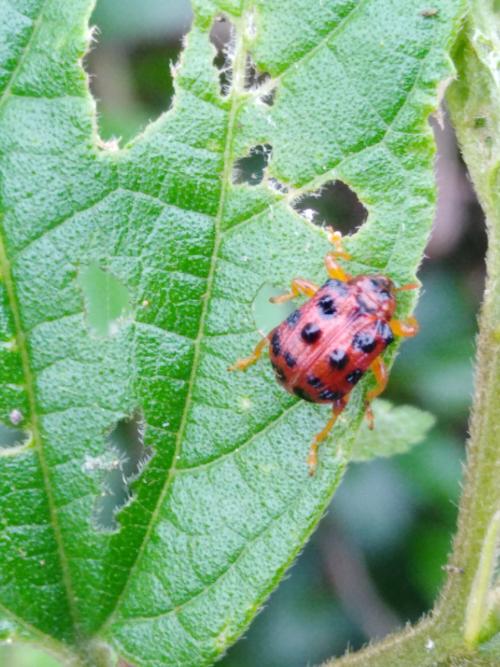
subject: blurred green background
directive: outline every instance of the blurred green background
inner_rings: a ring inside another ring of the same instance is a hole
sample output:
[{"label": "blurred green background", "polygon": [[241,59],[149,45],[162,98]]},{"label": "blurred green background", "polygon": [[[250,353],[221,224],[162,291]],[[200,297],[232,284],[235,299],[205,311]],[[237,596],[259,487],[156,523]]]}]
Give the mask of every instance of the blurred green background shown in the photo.
[{"label": "blurred green background", "polygon": [[[303,667],[359,646],[423,615],[432,605],[444,577],[443,569],[455,527],[468,415],[472,392],[472,369],[477,315],[483,284],[485,239],[483,219],[459,156],[452,131],[446,122],[444,128],[435,127],[439,151],[437,170],[440,193],[435,229],[420,276],[424,289],[416,314],[422,326],[419,336],[405,343],[394,367],[386,396],[396,403],[411,403],[433,412],[438,422],[427,439],[407,455],[351,466],[328,513],[293,568],[244,636],[219,664],[229,667]],[[85,62],[97,104],[101,136],[107,140],[119,137],[122,145],[169,107],[172,94],[171,64],[176,62],[192,17],[188,0],[99,0],[93,19],[97,29],[92,49]],[[332,223],[347,232],[363,222],[364,209],[348,189],[339,185],[327,188],[320,198],[309,198],[300,205],[315,212],[315,221]],[[52,659],[26,647],[0,646],[1,667],[58,667]]]}]

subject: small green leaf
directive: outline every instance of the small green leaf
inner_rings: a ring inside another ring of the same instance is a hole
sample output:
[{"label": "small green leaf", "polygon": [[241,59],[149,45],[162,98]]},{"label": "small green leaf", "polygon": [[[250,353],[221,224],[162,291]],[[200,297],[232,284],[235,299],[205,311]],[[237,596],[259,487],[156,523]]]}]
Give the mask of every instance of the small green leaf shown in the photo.
[{"label": "small green leaf", "polygon": [[351,452],[351,461],[365,461],[378,457],[387,457],[406,452],[412,447],[422,441],[435,423],[435,417],[429,413],[411,406],[394,406],[389,401],[378,399],[372,405],[375,421],[375,429],[370,429],[366,421],[362,424],[357,433]]}]

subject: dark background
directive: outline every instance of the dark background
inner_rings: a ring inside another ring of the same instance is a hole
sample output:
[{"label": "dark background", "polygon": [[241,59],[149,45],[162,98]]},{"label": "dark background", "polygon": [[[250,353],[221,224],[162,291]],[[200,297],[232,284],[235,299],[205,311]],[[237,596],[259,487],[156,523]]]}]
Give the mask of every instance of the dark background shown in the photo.
[{"label": "dark background", "polygon": [[[455,528],[468,416],[473,388],[472,375],[476,321],[483,286],[485,241],[484,221],[457,149],[455,139],[446,118],[443,130],[433,121],[438,145],[437,176],[440,195],[434,231],[419,277],[425,287],[416,312],[422,328],[418,337],[405,343],[394,367],[386,397],[397,403],[411,403],[434,413],[438,421],[427,439],[406,455],[351,466],[328,513],[292,569],[247,632],[219,664],[230,667],[302,667],[354,648],[420,617],[431,608],[444,578],[443,569]],[[92,21],[98,26],[93,47],[85,62],[97,104],[100,134],[104,140],[119,139],[121,146],[169,107],[173,91],[169,66],[179,58],[182,36],[189,29],[191,14],[188,0],[100,0]],[[316,220],[350,232],[363,222],[364,209],[346,186],[327,187],[320,198],[308,199],[301,206],[316,210]],[[57,663],[26,648],[0,647],[0,664],[9,667],[51,667]],[[253,173],[260,156],[256,156],[256,164],[247,165]]]}]

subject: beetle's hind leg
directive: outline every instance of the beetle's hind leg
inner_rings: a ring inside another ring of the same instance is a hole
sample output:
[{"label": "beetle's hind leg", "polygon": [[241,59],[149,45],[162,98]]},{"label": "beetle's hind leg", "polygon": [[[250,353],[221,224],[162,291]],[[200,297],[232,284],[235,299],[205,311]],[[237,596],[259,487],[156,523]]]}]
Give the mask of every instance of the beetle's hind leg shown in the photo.
[{"label": "beetle's hind leg", "polygon": [[293,299],[301,295],[312,297],[317,292],[319,288],[315,283],[301,278],[292,280],[290,292],[285,294],[269,298],[270,302],[276,304],[282,303]]},{"label": "beetle's hind leg", "polygon": [[259,341],[252,354],[247,357],[238,360],[232,365],[227,369],[230,371],[234,371],[239,370],[244,371],[250,366],[257,362],[261,356],[264,349],[269,340],[267,336]]},{"label": "beetle's hind leg", "polygon": [[385,390],[389,378],[387,368],[381,357],[377,357],[373,362],[370,367],[374,374],[377,383],[375,387],[366,394],[366,408],[365,415],[370,429],[374,429],[374,418],[373,411],[371,407],[371,402]]},{"label": "beetle's hind leg", "polygon": [[[385,390],[388,382],[388,372],[384,362],[381,357],[377,357],[373,362],[370,367],[374,374],[377,384],[366,396],[366,417],[370,429],[374,429],[374,416],[370,403]],[[393,319],[389,323],[390,329],[396,335],[402,337],[413,337],[419,332],[419,325],[415,317],[410,317],[405,321]]]},{"label": "beetle's hind leg", "polygon": [[307,460],[310,477],[311,476],[315,475],[317,467],[318,457],[318,449],[320,444],[326,439],[333,427],[338,417],[345,407],[347,403],[347,399],[343,398],[334,402],[332,410],[333,414],[324,427],[320,432],[316,434],[310,447]]}]

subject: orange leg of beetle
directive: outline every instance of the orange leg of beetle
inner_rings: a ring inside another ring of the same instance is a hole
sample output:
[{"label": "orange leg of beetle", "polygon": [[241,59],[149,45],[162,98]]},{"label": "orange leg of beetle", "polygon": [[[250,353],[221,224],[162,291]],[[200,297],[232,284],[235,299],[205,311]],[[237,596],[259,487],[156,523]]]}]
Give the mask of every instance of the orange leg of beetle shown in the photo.
[{"label": "orange leg of beetle", "polygon": [[257,362],[261,356],[263,351],[265,347],[268,342],[268,337],[264,337],[266,338],[261,339],[250,356],[238,360],[228,368],[229,371],[242,370],[246,370],[250,366]]},{"label": "orange leg of beetle", "polygon": [[313,476],[316,472],[318,456],[317,456],[319,445],[325,440],[332,429],[339,415],[343,410],[347,403],[347,399],[340,399],[334,403],[332,410],[333,414],[325,426],[320,432],[316,434],[310,447],[307,461],[309,470],[309,475]]},{"label": "orange leg of beetle", "polygon": [[341,267],[337,260],[339,258],[346,260],[348,260],[352,257],[343,249],[342,242],[342,236],[340,232],[335,231],[331,228],[327,228],[328,236],[329,241],[335,246],[335,250],[328,253],[325,257],[325,264],[327,272],[330,278],[336,279],[345,282],[350,279],[351,276]]},{"label": "orange leg of beetle", "polygon": [[318,291],[319,287],[315,284],[305,279],[297,278],[292,281],[291,286],[291,292],[278,296],[270,298],[270,302],[276,304],[285,302],[293,299],[300,295],[304,295],[308,297],[312,297]]},{"label": "orange leg of beetle", "polygon": [[394,319],[389,322],[389,325],[392,331],[396,336],[407,337],[412,337],[416,335],[419,330],[419,326],[418,322],[415,317],[411,317],[404,321]]},{"label": "orange leg of beetle", "polygon": [[370,429],[374,429],[374,415],[371,406],[371,402],[385,390],[388,382],[388,372],[383,360],[378,356],[373,362],[370,367],[374,374],[377,384],[372,390],[367,393],[366,400],[366,410],[365,415]]},{"label": "orange leg of beetle", "polygon": [[[370,430],[374,428],[374,419],[373,412],[370,405],[373,400],[385,390],[388,382],[388,374],[386,366],[381,358],[377,357],[370,367],[375,376],[377,384],[366,396],[366,416]],[[404,321],[392,319],[389,323],[390,328],[395,335],[403,337],[411,337],[416,335],[420,329],[417,320],[413,317],[411,317]]]},{"label": "orange leg of beetle", "polygon": [[342,236],[341,232],[335,230],[331,227],[327,227],[326,229],[329,242],[335,246],[335,251],[333,251],[336,256],[342,258],[346,260],[350,260],[351,256],[348,252],[344,250],[342,243]]},{"label": "orange leg of beetle", "polygon": [[415,282],[413,283],[409,283],[395,288],[396,293],[397,292],[402,291],[408,291],[412,290],[419,289],[423,286],[420,282]]},{"label": "orange leg of beetle", "polygon": [[340,265],[337,261],[335,250],[334,252],[328,253],[325,257],[325,266],[329,277],[344,282],[348,281],[351,277]]}]

